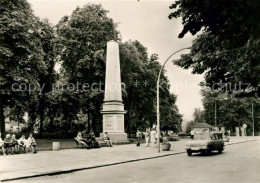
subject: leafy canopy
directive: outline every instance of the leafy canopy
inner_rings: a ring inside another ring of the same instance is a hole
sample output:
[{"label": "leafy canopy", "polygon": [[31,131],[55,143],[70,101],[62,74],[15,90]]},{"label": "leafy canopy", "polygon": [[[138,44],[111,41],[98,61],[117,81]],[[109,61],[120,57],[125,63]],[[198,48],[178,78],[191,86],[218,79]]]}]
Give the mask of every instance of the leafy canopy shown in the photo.
[{"label": "leafy canopy", "polygon": [[[183,29],[179,36],[181,38],[189,32],[193,35],[200,32],[202,33],[193,41],[191,53],[182,55],[181,59],[178,60],[174,63],[185,69],[192,68],[192,72],[199,74],[205,73],[205,81],[204,85],[212,87],[217,86],[213,84],[220,82],[230,83],[234,86],[240,82],[243,83],[242,90],[253,93],[259,93],[260,75],[260,58],[259,49],[260,45],[259,34],[260,30],[258,21],[260,9],[260,1],[255,0],[179,0],[170,6],[170,8],[176,10],[169,15],[169,18],[182,18]],[[250,88],[247,87],[246,83],[250,83]]]}]

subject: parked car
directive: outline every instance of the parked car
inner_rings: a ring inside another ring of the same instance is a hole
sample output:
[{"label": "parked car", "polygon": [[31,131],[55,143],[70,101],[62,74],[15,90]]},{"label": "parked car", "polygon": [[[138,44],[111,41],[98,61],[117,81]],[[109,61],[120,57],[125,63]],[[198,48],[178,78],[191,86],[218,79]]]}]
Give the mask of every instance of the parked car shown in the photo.
[{"label": "parked car", "polygon": [[178,134],[174,133],[169,136],[169,141],[179,141],[180,140],[180,136],[179,138]]},{"label": "parked car", "polygon": [[213,133],[207,133],[195,134],[194,139],[195,140],[188,141],[185,146],[188,156],[191,156],[193,152],[199,152],[203,153],[207,152],[210,153],[213,151],[217,151],[221,154],[224,149],[224,141],[221,133],[217,133],[215,132]]}]

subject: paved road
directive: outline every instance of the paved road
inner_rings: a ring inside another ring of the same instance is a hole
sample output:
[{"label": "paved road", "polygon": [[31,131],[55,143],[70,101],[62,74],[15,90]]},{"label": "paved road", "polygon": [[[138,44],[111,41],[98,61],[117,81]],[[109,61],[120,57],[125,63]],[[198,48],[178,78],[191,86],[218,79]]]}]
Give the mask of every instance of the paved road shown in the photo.
[{"label": "paved road", "polygon": [[214,153],[209,156],[203,156],[199,154],[195,154],[189,158],[186,154],[182,154],[165,157],[154,159],[135,162],[118,165],[87,170],[80,171],[72,173],[53,176],[48,176],[12,181],[13,182],[49,182],[47,183],[56,182],[68,183],[73,182],[110,182],[117,183],[127,182],[131,183],[144,182],[177,182],[186,183],[193,182],[191,183],[202,182],[208,183],[217,182],[227,182],[229,183],[234,182],[249,183],[260,182],[260,140],[227,146],[223,154]]}]

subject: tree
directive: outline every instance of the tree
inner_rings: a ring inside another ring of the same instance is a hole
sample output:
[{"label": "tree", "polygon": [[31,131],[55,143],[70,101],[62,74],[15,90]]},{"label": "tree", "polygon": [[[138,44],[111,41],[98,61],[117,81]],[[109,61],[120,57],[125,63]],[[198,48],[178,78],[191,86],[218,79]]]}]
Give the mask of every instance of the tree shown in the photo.
[{"label": "tree", "polygon": [[203,123],[204,121],[204,115],[203,111],[200,110],[200,108],[195,108],[193,115],[194,121],[194,123]]},{"label": "tree", "polygon": [[[197,123],[201,123],[205,122],[204,117],[204,111],[203,111],[199,108],[195,108],[193,115],[193,120],[187,122],[185,129],[186,133],[191,133],[189,132],[193,129],[191,127]],[[208,121],[207,122],[208,124]]]},{"label": "tree", "polygon": [[[147,49],[138,41],[127,41],[127,42],[120,44],[120,58],[122,82],[126,84],[126,87],[124,92],[123,99],[125,106],[127,110],[126,118],[126,127],[129,134],[136,131],[138,128],[144,130],[148,127],[152,127],[156,120],[156,83],[159,71],[161,67],[158,61],[158,54],[152,54],[149,59],[148,56]],[[176,100],[176,96],[169,92],[169,82],[163,71],[161,81],[162,91],[160,92],[161,124],[162,130],[172,130],[179,131],[182,117],[179,113],[176,105],[175,104]]]},{"label": "tree", "polygon": [[[78,81],[81,84],[79,90],[82,90],[82,84],[86,83],[90,85],[90,86],[95,83],[104,83],[105,77],[105,65],[106,43],[111,40],[118,40],[118,32],[116,29],[116,25],[111,18],[107,16],[108,11],[104,10],[100,5],[91,4],[83,6],[82,8],[77,7],[70,17],[66,16],[62,18],[56,27],[58,36],[55,45],[55,49],[62,63],[65,72],[64,75],[68,82],[67,84],[71,83],[75,85]],[[84,113],[88,114],[88,119],[92,119],[92,126],[96,135],[97,133],[96,129],[100,129],[102,125],[100,120],[100,114],[104,93],[99,90],[94,90],[90,89],[89,91],[81,92],[76,91],[72,92],[65,91],[64,96],[65,94],[67,100],[71,100],[78,105],[72,112],[68,107],[63,107],[63,115],[69,123],[75,117],[81,108]]]},{"label": "tree", "polygon": [[45,19],[41,21],[39,19],[38,23],[39,29],[38,27],[41,42],[44,53],[44,57],[43,60],[45,63],[46,68],[45,68],[44,72],[41,72],[39,76],[39,83],[42,88],[43,88],[42,92],[38,96],[38,100],[39,104],[38,107],[40,121],[39,126],[40,131],[40,135],[41,137],[44,129],[44,122],[46,109],[48,106],[48,112],[50,119],[51,124],[53,119],[51,114],[53,110],[49,107],[52,105],[48,105],[47,100],[47,96],[45,95],[49,92],[52,92],[53,88],[53,84],[56,82],[57,76],[55,70],[54,72],[55,60],[56,55],[54,53],[54,40],[55,38],[54,27],[50,25],[50,24],[47,19]]},{"label": "tree", "polygon": [[[183,68],[193,68],[192,72],[200,74],[205,73],[205,82],[202,84],[208,86],[214,89],[220,89],[224,91],[230,91],[239,90],[251,94],[260,92],[259,88],[260,78],[259,74],[260,70],[260,60],[258,50],[260,46],[259,35],[260,30],[258,21],[259,13],[260,1],[244,0],[223,0],[219,1],[211,0],[179,0],[170,6],[171,9],[175,9],[175,11],[169,15],[169,18],[177,18],[182,17],[183,30],[179,35],[180,39],[189,31],[193,36],[200,31],[203,33],[194,40],[190,53],[182,55],[181,59],[178,60],[174,63]],[[225,83],[229,83],[232,87],[226,87],[221,84],[216,84],[220,82]],[[240,88],[235,86],[240,83],[242,83]],[[251,87],[247,87],[249,83]]]},{"label": "tree", "polygon": [[193,129],[191,127],[196,124],[195,123],[192,119],[191,121],[188,121],[185,128],[186,129],[186,133],[191,133],[189,132]]},{"label": "tree", "polygon": [[[39,77],[39,73],[43,73],[45,69],[45,64],[43,60],[44,52],[42,48],[40,37],[37,27],[37,18],[34,16],[30,7],[26,0],[11,1],[3,0],[0,3],[0,86],[1,90],[0,99],[0,123],[2,136],[5,134],[5,121],[4,110],[8,107],[12,110],[18,110],[20,115],[25,113],[21,111],[26,111],[27,106],[29,101],[37,95],[38,89],[34,92],[30,93],[28,89],[29,84],[37,86],[39,85],[38,79]],[[19,91],[19,86],[23,86],[23,92]]]},{"label": "tree", "polygon": [[[230,129],[231,131],[235,132],[235,127],[241,127],[245,123],[249,127],[247,128],[250,133],[252,133],[252,103],[254,103],[254,107],[255,115],[254,113],[255,127],[255,131],[259,130],[260,115],[256,112],[260,107],[260,101],[258,98],[246,97],[240,98],[242,97],[236,97],[236,94],[227,94],[222,92],[216,91],[212,91],[209,89],[202,90],[204,110],[204,118],[209,124],[214,125],[215,121],[214,123],[215,111],[217,115],[217,126],[222,127],[226,127],[226,129]],[[216,109],[215,106],[215,101],[216,103]]]}]

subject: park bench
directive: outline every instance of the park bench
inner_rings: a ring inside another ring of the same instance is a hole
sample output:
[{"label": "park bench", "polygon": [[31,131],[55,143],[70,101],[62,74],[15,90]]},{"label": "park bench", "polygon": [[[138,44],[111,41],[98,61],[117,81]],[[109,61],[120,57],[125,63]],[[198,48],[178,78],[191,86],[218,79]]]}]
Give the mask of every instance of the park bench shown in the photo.
[{"label": "park bench", "polygon": [[[99,147],[109,147],[109,145],[107,141],[105,141],[103,137],[97,137],[95,138],[99,145]],[[77,146],[77,149],[81,144],[81,147],[84,147],[84,145],[79,143],[76,138],[72,139],[74,140]]]},{"label": "park bench", "polygon": [[99,145],[99,147],[109,147],[109,145],[108,141],[105,141],[103,137],[97,137],[95,138]]}]

